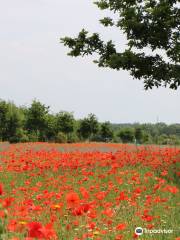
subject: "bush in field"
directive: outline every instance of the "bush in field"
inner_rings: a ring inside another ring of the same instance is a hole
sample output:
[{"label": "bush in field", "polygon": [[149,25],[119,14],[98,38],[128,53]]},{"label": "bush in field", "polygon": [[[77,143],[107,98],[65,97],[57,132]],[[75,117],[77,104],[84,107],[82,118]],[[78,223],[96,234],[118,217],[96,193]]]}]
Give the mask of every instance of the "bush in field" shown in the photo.
[{"label": "bush in field", "polygon": [[30,132],[29,132],[27,136],[28,136],[29,142],[38,142],[39,140],[39,131],[34,132],[36,131],[32,131]]},{"label": "bush in field", "polygon": [[119,133],[118,136],[120,137],[123,143],[130,143],[134,142],[135,138],[135,136],[134,129],[128,128],[124,128],[126,129],[122,129]]},{"label": "bush in field", "polygon": [[152,144],[153,142],[152,136],[148,133],[146,132],[144,132],[142,143],[145,144]]},{"label": "bush in field", "polygon": [[168,135],[164,134],[163,134],[159,136],[158,137],[158,144],[162,145],[166,145],[169,144],[169,139]]},{"label": "bush in field", "polygon": [[[26,131],[22,129],[18,129],[15,134],[15,135],[9,138],[9,142],[12,143],[25,142],[29,142],[31,138],[29,138],[27,131]],[[33,142],[37,141],[38,138],[36,138],[32,141],[31,139],[31,142]]]},{"label": "bush in field", "polygon": [[113,141],[113,143],[122,143],[122,141],[118,134],[116,134],[118,133],[114,134]]},{"label": "bush in field", "polygon": [[74,131],[73,133],[69,133],[67,136],[67,141],[68,143],[72,143],[79,142],[79,139],[76,133]]},{"label": "bush in field", "polygon": [[68,139],[66,134],[62,132],[59,132],[56,137],[55,140],[56,143],[67,143]]},{"label": "bush in field", "polygon": [[172,145],[180,145],[180,139],[175,135],[169,135],[169,144]]}]

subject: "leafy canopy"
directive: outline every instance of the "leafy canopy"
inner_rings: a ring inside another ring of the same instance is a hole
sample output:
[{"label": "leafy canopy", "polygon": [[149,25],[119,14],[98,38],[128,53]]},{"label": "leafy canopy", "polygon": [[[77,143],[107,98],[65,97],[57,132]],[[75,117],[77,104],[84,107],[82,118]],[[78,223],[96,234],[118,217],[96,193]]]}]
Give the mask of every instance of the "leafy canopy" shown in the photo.
[{"label": "leafy canopy", "polygon": [[60,40],[63,44],[71,49],[68,55],[76,57],[79,56],[92,55],[93,53],[97,53],[99,57],[95,62],[97,63],[99,67],[106,67],[118,70],[128,70],[134,78],[144,81],[144,86],[146,90],[150,88],[164,86],[173,89],[177,89],[180,85],[180,13],[179,0],[99,0],[94,3],[102,10],[108,9],[116,16],[112,18],[106,17],[100,20],[100,23],[107,27],[116,27],[124,32],[127,38],[127,46],[124,52],[118,52],[118,45],[122,43],[115,44],[112,40],[107,42],[103,41],[98,33],[94,33],[91,35],[84,29],[80,32],[76,38],[65,37]]},{"label": "leafy canopy", "polygon": [[79,129],[78,127],[78,132],[79,136],[83,138],[84,139],[90,138],[89,139],[98,132],[99,124],[97,118],[94,114],[89,114],[88,117],[84,118],[85,119],[80,120]]},{"label": "leafy canopy", "polygon": [[60,132],[67,134],[73,132],[74,128],[74,124],[75,120],[73,114],[74,113],[70,113],[65,111],[63,111],[59,112],[56,116],[57,126],[57,131]]}]

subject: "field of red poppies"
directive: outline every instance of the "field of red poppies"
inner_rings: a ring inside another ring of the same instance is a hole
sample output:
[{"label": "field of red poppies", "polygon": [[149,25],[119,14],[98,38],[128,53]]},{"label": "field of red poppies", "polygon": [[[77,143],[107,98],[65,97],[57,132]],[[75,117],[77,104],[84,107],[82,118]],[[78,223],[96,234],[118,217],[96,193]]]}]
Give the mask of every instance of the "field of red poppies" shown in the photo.
[{"label": "field of red poppies", "polygon": [[[28,143],[14,145],[0,144],[0,239],[15,240],[23,239],[27,240],[40,239],[75,240],[116,240],[149,239],[158,240],[169,239],[180,240],[180,194],[179,187],[180,167],[180,149],[154,146],[140,146],[116,144],[67,144]],[[135,227],[141,227],[146,231],[140,237],[135,233]],[[149,230],[162,229],[160,234]]]}]

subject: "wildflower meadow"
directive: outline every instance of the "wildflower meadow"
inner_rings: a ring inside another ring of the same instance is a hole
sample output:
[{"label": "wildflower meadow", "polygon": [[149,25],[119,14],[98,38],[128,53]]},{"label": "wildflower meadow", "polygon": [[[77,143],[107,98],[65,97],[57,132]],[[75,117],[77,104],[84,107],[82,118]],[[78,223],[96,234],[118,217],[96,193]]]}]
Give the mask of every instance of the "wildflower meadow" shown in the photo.
[{"label": "wildflower meadow", "polygon": [[[58,240],[117,240],[148,239],[159,240],[168,239],[180,240],[180,195],[179,191],[180,163],[180,149],[173,147],[143,146],[120,144],[83,143],[77,144],[25,143],[27,144],[0,144],[0,239],[15,240],[51,239]],[[172,229],[171,233],[164,232],[160,234],[149,231],[153,229]],[[134,230],[138,227],[146,229],[146,233],[139,236]]]}]

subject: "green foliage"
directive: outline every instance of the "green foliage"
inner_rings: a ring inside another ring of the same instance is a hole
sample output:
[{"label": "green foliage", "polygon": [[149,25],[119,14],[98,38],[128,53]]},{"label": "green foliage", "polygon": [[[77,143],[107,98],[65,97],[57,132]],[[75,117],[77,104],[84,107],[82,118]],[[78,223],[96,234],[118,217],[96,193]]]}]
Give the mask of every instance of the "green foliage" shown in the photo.
[{"label": "green foliage", "polygon": [[140,142],[143,144],[152,144],[153,142],[152,136],[148,133],[146,132],[144,132],[142,141]]},{"label": "green foliage", "polygon": [[133,143],[135,139],[135,134],[134,129],[130,128],[126,128],[121,130],[120,130],[119,134],[118,134],[121,139],[123,143]]},{"label": "green foliage", "polygon": [[50,141],[54,141],[54,139],[57,133],[56,122],[56,117],[52,114],[47,114],[46,117],[46,128],[44,130],[46,138],[46,140]]},{"label": "green foliage", "polygon": [[176,161],[178,162],[176,162],[171,166],[170,166],[168,170],[168,174],[169,178],[166,179],[169,180],[169,181],[174,183],[178,185],[179,188],[180,186],[180,178],[178,174],[180,171],[180,162]]},{"label": "green foliage", "polygon": [[74,128],[74,122],[75,122],[73,114],[68,112],[62,111],[56,115],[56,128],[57,132],[62,132],[66,134],[71,133],[73,132]]},{"label": "green foliage", "polygon": [[143,142],[144,138],[144,132],[141,127],[136,127],[135,130],[135,138],[137,143],[141,144]]},{"label": "green foliage", "polygon": [[0,219],[0,240],[3,240],[3,236],[2,238],[3,233],[5,233],[6,229],[5,231],[5,227],[3,223],[2,219]]},{"label": "green foliage", "polygon": [[39,131],[30,131],[32,132],[28,132],[27,136],[29,140],[29,142],[38,142],[40,138],[39,133]]},{"label": "green foliage", "polygon": [[0,138],[4,141],[6,141],[11,138],[15,138],[15,137],[21,129],[24,117],[23,112],[18,108],[11,102],[6,103],[5,101],[0,101]]},{"label": "green foliage", "polygon": [[158,144],[163,145],[167,145],[169,142],[168,136],[165,134],[163,134],[159,136],[158,139]]},{"label": "green foliage", "polygon": [[94,136],[95,135],[98,133],[99,127],[98,121],[95,115],[93,114],[89,114],[87,118],[85,118],[80,121],[78,130],[77,130],[80,137],[80,138],[85,139],[91,140]]},{"label": "green foliage", "polygon": [[8,140],[9,140],[10,143],[26,142],[30,142],[29,141],[34,142],[39,139],[36,138],[35,141],[32,141],[31,137],[29,136],[28,135],[27,131],[23,130],[24,129],[19,128],[14,135],[10,136]]},{"label": "green foliage", "polygon": [[17,134],[19,129],[20,129],[22,124],[23,116],[18,108],[12,103],[8,103],[8,109],[6,123],[6,127],[8,130],[6,134],[7,138],[11,137],[12,136]]},{"label": "green foliage", "polygon": [[0,141],[9,141],[10,143],[27,142],[33,142],[44,141],[64,143],[71,143],[83,141],[110,142],[121,143],[119,142],[128,143],[148,144],[171,145],[180,145],[180,124],[176,124],[166,125],[165,123],[149,124],[141,124],[137,123],[131,124],[112,124],[109,122],[99,123],[97,118],[94,114],[90,114],[82,120],[75,120],[73,114],[68,112],[62,111],[57,114],[49,114],[49,107],[47,107],[38,101],[33,101],[30,107],[18,107],[13,103],[0,100]]},{"label": "green foliage", "polygon": [[34,100],[31,105],[31,107],[27,110],[26,115],[26,122],[25,124],[27,129],[29,133],[34,133],[31,135],[35,136],[41,141],[45,140],[45,130],[47,126],[47,116],[49,111],[49,107],[47,107],[39,102],[39,101]]},{"label": "green foliage", "polygon": [[173,135],[169,135],[170,143],[170,145],[180,145],[180,138],[178,138],[175,134]]},{"label": "green foliage", "polygon": [[106,123],[102,123],[100,129],[100,137],[103,142],[108,142],[112,141],[113,137],[113,131],[111,127],[111,124],[108,122],[104,122]]},{"label": "green foliage", "polygon": [[118,133],[114,133],[113,140],[114,143],[122,143],[122,142],[121,138],[120,138]]},{"label": "green foliage", "polygon": [[158,144],[163,145],[176,145],[180,144],[180,139],[177,139],[179,138],[175,135],[169,135],[169,136],[166,134],[161,134],[158,138]]},{"label": "green foliage", "polygon": [[74,132],[70,133],[67,135],[67,142],[70,143],[74,143],[79,142],[79,139],[76,133]]},{"label": "green foliage", "polygon": [[168,86],[173,89],[177,89],[180,84],[180,8],[177,0],[171,1],[151,1],[153,0],[141,1],[107,0],[100,0],[95,2],[98,8],[102,10],[106,9],[111,11],[115,15],[114,18],[106,17],[100,20],[101,24],[106,27],[115,27],[118,29],[123,31],[127,38],[127,48],[122,52],[117,51],[119,43],[116,44],[111,40],[105,43],[97,32],[91,35],[84,29],[80,32],[76,38],[66,37],[60,39],[63,44],[71,49],[68,55],[77,57],[79,56],[91,55],[95,53],[100,57],[95,61],[99,67],[106,67],[118,70],[128,70],[133,77],[140,80],[144,80],[144,85],[145,89],[154,88],[152,87]]},{"label": "green foliage", "polygon": [[5,141],[6,139],[6,128],[7,130],[6,125],[7,119],[8,107],[6,102],[1,100],[0,103],[0,137],[2,141]]},{"label": "green foliage", "polygon": [[66,134],[62,132],[58,132],[57,137],[56,135],[55,142],[58,143],[67,143],[67,135]]}]

